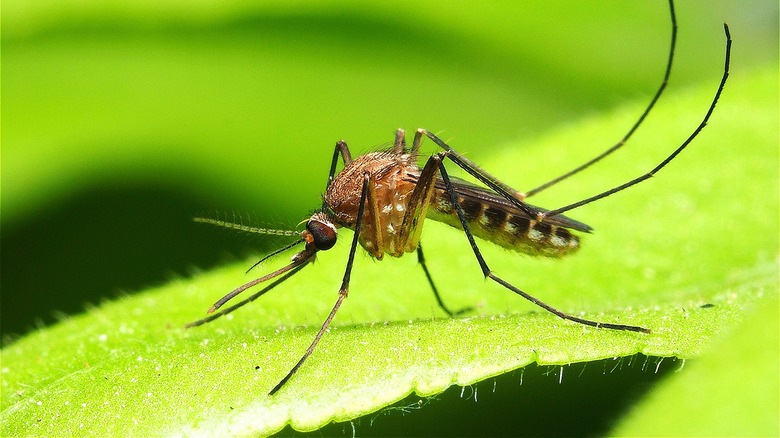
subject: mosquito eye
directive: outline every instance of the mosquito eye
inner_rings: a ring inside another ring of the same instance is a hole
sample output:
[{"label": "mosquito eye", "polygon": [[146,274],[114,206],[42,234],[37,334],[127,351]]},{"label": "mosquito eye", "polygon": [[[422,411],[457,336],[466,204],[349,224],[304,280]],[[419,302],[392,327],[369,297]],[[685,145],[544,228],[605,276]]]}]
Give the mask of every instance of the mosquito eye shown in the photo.
[{"label": "mosquito eye", "polygon": [[327,250],[331,248],[335,245],[337,238],[337,234],[335,228],[329,224],[314,220],[311,220],[307,222],[306,228],[313,237],[313,243],[316,249],[321,250]]}]

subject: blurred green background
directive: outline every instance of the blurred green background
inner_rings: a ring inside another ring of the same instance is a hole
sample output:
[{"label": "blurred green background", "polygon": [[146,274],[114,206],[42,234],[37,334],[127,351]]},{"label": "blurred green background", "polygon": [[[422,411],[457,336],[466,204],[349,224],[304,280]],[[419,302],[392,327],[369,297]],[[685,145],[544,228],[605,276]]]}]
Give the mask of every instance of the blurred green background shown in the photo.
[{"label": "blurred green background", "polygon": [[[220,2],[67,1],[39,3],[7,0],[2,3],[2,114],[1,305],[0,325],[5,343],[39,324],[51,324],[59,313],[74,314],[99,301],[277,246],[274,239],[250,238],[191,223],[192,215],[236,212],[254,223],[291,229],[318,206],[335,140],[344,138],[355,155],[391,141],[394,129],[423,127],[457,140],[455,144],[476,162],[516,138],[533,136],[627,102],[650,97],[662,75],[670,35],[666,2],[505,1],[478,5],[465,2],[339,2],[317,1],[267,2],[238,1]],[[686,1],[678,3],[679,47],[670,87],[682,88],[706,80],[716,84],[723,63],[722,21],[730,23],[735,41],[733,75],[778,62],[778,2],[756,1]],[[547,153],[559,155],[590,145],[572,144]],[[611,146],[623,132],[617,132],[598,146]],[[518,173],[539,163],[519,162]]]}]

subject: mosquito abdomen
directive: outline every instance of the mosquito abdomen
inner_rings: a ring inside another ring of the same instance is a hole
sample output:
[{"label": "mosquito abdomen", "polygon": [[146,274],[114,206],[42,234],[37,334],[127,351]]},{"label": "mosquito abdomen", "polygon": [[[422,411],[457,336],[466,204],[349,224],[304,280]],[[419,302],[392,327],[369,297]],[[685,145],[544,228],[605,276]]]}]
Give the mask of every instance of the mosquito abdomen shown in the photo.
[{"label": "mosquito abdomen", "polygon": [[[557,258],[572,254],[579,249],[579,238],[563,227],[528,218],[523,212],[489,204],[473,197],[460,195],[458,199],[472,234],[506,248],[530,255]],[[462,229],[460,221],[449,197],[444,191],[437,190],[428,213],[428,218]]]}]

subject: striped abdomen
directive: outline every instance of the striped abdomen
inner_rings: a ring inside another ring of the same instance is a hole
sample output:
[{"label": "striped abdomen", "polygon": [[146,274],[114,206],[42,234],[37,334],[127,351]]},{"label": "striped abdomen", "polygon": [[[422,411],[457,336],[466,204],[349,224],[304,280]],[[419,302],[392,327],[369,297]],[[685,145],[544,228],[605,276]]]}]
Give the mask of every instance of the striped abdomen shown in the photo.
[{"label": "striped abdomen", "polygon": [[[458,202],[463,209],[466,220],[473,235],[492,242],[506,248],[534,256],[561,257],[576,252],[579,248],[579,238],[573,234],[565,227],[556,223],[561,221],[551,218],[542,222],[529,218],[527,214],[502,199],[490,199],[480,195],[479,197],[463,193],[456,188],[458,195]],[[458,229],[462,228],[455,209],[446,191],[437,189],[428,211],[427,217],[450,225]]]}]

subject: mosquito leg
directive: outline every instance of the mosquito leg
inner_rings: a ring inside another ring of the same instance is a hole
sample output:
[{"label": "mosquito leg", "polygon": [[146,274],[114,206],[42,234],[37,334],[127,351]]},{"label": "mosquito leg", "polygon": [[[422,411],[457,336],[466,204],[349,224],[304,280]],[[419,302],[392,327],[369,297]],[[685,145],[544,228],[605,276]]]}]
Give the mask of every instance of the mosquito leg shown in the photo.
[{"label": "mosquito leg", "polygon": [[347,295],[346,291],[343,290],[339,292],[339,296],[333,308],[312,342],[304,354],[284,378],[280,380],[277,384],[268,394],[270,397],[280,390],[283,385],[295,374],[302,365],[306,359],[310,356],[324,334]]},{"label": "mosquito leg", "polygon": [[729,75],[730,55],[732,42],[728,26],[724,22],[724,29],[726,40],[726,47],[723,73],[719,85],[707,111],[699,124],[681,145],[654,168],[650,171],[640,176],[625,183],[583,200],[542,214],[542,218],[554,216],[590,203],[626,189],[652,177],[663,168],[685,149],[703,129],[706,126],[724,88]]},{"label": "mosquito leg", "polygon": [[526,192],[527,198],[546,189],[580,172],[608,156],[623,146],[643,122],[663,93],[668,83],[672,67],[677,35],[677,24],[673,1],[669,0],[672,30],[671,35],[671,40],[667,63],[663,79],[655,94],[646,108],[639,118],[619,142],[605,151],[590,160],[559,176],[533,189]]},{"label": "mosquito leg", "polygon": [[348,294],[349,283],[355,255],[359,240],[361,225],[369,187],[369,174],[364,174],[361,196],[358,208],[357,218],[354,229],[354,234],[349,253],[345,271],[339,292],[339,296],[334,306],[310,345],[306,351],[296,364],[278,384],[269,392],[269,397],[279,391],[284,384],[295,374],[305,361],[312,353],[331,323],[341,305]]},{"label": "mosquito leg", "polygon": [[424,129],[418,129],[415,135],[413,147],[413,151],[419,148],[422,136],[425,135],[445,151],[446,156],[452,161],[467,172],[510,202],[516,207],[527,214],[532,218],[537,216],[538,212],[522,201],[526,195],[512,188],[485,171],[475,164],[453,149],[436,135]]},{"label": "mosquito leg", "polygon": [[403,154],[406,150],[405,131],[402,129],[397,129],[395,135],[393,146],[393,152],[396,154]]},{"label": "mosquito leg", "polygon": [[449,159],[531,217],[535,217],[540,221],[548,218],[582,206],[611,195],[648,179],[653,176],[670,162],[691,143],[696,136],[703,130],[712,114],[726,83],[729,73],[730,58],[732,42],[728,26],[724,23],[724,30],[726,38],[726,50],[723,74],[713,99],[703,119],[685,141],[659,164],[650,171],[630,181],[588,198],[557,209],[544,212],[536,210],[522,201],[524,195],[501,182],[454,150],[436,135],[424,129],[419,129],[416,134],[413,146],[413,150],[419,147],[422,135],[427,136],[444,150]]},{"label": "mosquito leg", "polygon": [[[434,283],[426,264],[422,249],[419,243],[422,227],[434,191],[438,173],[438,167],[442,157],[433,154],[428,160],[421,171],[414,189],[409,199],[401,227],[398,231],[397,247],[392,249],[397,253],[410,251],[416,247],[419,262],[423,270],[440,307],[450,317],[463,313],[472,309],[469,307],[453,312],[444,304]],[[416,152],[419,147],[419,139],[416,139],[412,154]]]},{"label": "mosquito leg", "polygon": [[448,316],[452,317],[472,311],[473,307],[470,306],[459,309],[455,311],[451,311],[444,303],[433,281],[432,277],[426,264],[422,249],[418,244],[417,249],[418,262],[423,270],[439,306]]},{"label": "mosquito leg", "polygon": [[343,140],[339,140],[336,144],[334,150],[331,163],[328,180],[326,186],[326,191],[329,186],[335,177],[337,162],[340,155],[345,166],[352,162],[352,158],[347,143]]},{"label": "mosquito leg", "polygon": [[[545,217],[541,214],[546,212],[546,210],[525,203],[522,199],[524,195],[497,179],[480,168],[453,149],[442,140],[434,134],[424,129],[418,129],[415,136],[413,151],[418,149],[423,135],[428,137],[444,150],[442,157],[446,156],[457,165],[476,178],[491,189],[498,195],[531,218],[540,221]],[[562,217],[560,220],[566,223],[562,226],[585,232],[591,232],[592,228],[585,224],[569,218]]]},{"label": "mosquito leg", "polygon": [[[481,253],[471,232],[462,208],[459,203],[443,162],[439,161],[439,170],[447,191],[456,210],[458,217],[469,242],[485,277],[490,279],[537,305],[561,318],[582,324],[599,328],[607,328],[611,329],[650,333],[650,330],[642,327],[627,325],[600,322],[577,317],[558,310],[514,286],[492,273]],[[437,154],[443,156],[448,156],[447,151]]]},{"label": "mosquito leg", "polygon": [[436,135],[424,129],[418,129],[415,135],[413,146],[413,151],[419,149],[421,141],[423,135],[427,136],[439,146],[446,151],[448,158],[454,162],[473,176],[497,192],[507,197],[507,199],[514,199],[517,201],[523,201],[527,195],[507,185],[453,149]]},{"label": "mosquito leg", "polygon": [[368,181],[365,217],[362,218],[364,241],[363,246],[369,252],[378,260],[382,260],[385,249],[384,234],[382,230],[381,216],[379,208],[379,203],[376,195],[375,182],[369,177]]},{"label": "mosquito leg", "polygon": [[398,237],[396,240],[396,247],[393,249],[395,253],[410,252],[417,247],[420,239],[422,228],[434,191],[438,173],[438,162],[442,159],[437,154],[430,157],[421,171],[414,188],[408,200],[401,227],[398,231]]}]

